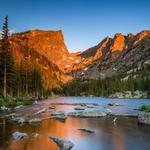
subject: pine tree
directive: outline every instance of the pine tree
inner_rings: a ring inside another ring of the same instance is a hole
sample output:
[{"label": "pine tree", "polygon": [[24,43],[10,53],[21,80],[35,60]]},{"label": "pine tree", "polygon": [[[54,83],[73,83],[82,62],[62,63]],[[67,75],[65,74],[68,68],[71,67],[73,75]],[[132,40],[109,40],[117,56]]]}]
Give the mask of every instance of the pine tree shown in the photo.
[{"label": "pine tree", "polygon": [[14,65],[13,61],[12,52],[10,48],[9,40],[9,36],[8,21],[8,16],[6,16],[5,19],[2,30],[2,36],[1,45],[0,58],[1,72],[1,81],[3,84],[3,95],[5,98],[8,93],[11,94],[13,91],[13,82],[14,84],[13,78],[14,80],[13,74],[14,76],[13,69],[13,63]]}]

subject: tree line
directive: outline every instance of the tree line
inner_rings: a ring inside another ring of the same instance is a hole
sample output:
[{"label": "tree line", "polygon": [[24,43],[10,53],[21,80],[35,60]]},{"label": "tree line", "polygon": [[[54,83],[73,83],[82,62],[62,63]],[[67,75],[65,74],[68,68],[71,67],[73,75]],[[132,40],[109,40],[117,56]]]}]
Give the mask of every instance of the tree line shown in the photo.
[{"label": "tree line", "polygon": [[[28,40],[24,38],[25,44],[26,42],[25,46],[22,47],[22,51],[26,52],[25,53],[24,60],[19,64],[15,64],[15,59],[13,54],[13,50],[11,49],[9,37],[8,18],[8,16],[6,16],[5,19],[2,29],[0,44],[0,95],[4,97],[11,96],[17,97],[24,96],[31,96],[38,97],[43,94],[42,78],[40,70],[37,66],[36,63],[28,64],[33,60],[28,60],[31,59],[29,54],[31,51],[29,47],[28,46]],[[32,66],[32,70],[31,68],[30,66]]]},{"label": "tree line", "polygon": [[129,75],[127,79],[123,80],[124,79],[123,77],[127,76],[127,75],[123,75],[111,77],[103,79],[94,80],[90,80],[84,79],[86,80],[81,79],[77,79],[65,85],[64,86],[62,89],[57,89],[53,90],[57,93],[60,93],[66,96],[88,96],[92,95],[97,96],[101,96],[108,97],[108,96],[117,92],[120,92],[129,91],[133,92],[137,90],[142,91],[147,91],[148,93],[147,97],[150,97],[150,66],[148,65],[133,73]]}]

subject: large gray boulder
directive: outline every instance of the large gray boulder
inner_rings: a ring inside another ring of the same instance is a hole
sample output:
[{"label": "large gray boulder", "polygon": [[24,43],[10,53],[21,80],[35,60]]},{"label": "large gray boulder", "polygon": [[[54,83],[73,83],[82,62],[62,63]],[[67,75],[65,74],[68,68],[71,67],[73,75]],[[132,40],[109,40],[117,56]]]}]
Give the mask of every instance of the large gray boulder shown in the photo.
[{"label": "large gray boulder", "polygon": [[53,117],[54,118],[61,120],[66,120],[67,118],[67,114],[63,111],[53,111],[51,114]]},{"label": "large gray boulder", "polygon": [[68,114],[69,116],[78,117],[103,117],[107,115],[107,113],[101,110],[90,110],[86,111],[81,111],[71,112]]},{"label": "large gray boulder", "polygon": [[49,138],[53,140],[57,145],[60,149],[61,150],[71,150],[74,145],[75,144],[70,141],[65,141],[61,139],[57,138],[59,137],[49,136]]},{"label": "large gray boulder", "polygon": [[16,141],[24,139],[28,137],[29,136],[25,133],[22,133],[17,131],[13,133],[12,136],[13,140],[17,140]]},{"label": "large gray boulder", "polygon": [[140,113],[138,116],[138,122],[142,124],[149,124],[150,126],[150,113]]}]

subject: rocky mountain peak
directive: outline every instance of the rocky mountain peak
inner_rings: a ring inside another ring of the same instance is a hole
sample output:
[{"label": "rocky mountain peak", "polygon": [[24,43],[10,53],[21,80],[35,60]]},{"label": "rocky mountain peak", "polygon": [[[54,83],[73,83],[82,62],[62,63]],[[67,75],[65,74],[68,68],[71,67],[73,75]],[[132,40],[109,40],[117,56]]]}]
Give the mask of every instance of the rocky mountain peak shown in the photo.
[{"label": "rocky mountain peak", "polygon": [[112,53],[113,52],[118,51],[122,51],[124,49],[125,45],[125,36],[124,35],[120,33],[116,33],[114,36],[113,43],[110,49]]},{"label": "rocky mountain peak", "polygon": [[65,44],[63,34],[61,30],[57,31],[52,31],[34,30],[30,30],[25,32],[20,33],[16,33],[11,36],[11,38],[14,43],[14,45],[16,45],[21,48],[23,44],[24,45],[25,45],[25,41],[27,46],[33,49],[36,49],[40,54],[44,56],[57,65],[61,68],[61,60],[65,57],[69,55],[69,53]]},{"label": "rocky mountain peak", "polygon": [[150,36],[150,30],[145,30],[137,34],[135,38],[136,38],[135,42],[133,43],[133,47],[134,46],[138,45],[143,38]]}]

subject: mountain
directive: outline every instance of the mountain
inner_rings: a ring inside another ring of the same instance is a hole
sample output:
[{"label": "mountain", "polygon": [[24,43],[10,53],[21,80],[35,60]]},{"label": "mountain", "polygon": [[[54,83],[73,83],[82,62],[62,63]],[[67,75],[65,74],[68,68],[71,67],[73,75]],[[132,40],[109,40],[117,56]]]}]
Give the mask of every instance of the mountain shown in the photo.
[{"label": "mountain", "polygon": [[42,77],[43,85],[46,90],[51,89],[60,86],[66,82],[71,79],[71,78],[64,73],[61,69],[61,61],[63,57],[69,55],[69,53],[64,42],[62,31],[50,31],[34,30],[30,30],[32,31],[27,31],[25,32],[12,34],[9,38],[9,41],[11,49],[12,49],[15,62],[16,66],[20,68],[21,67],[24,71],[27,66],[28,73],[34,70],[34,68],[39,71]]},{"label": "mountain", "polygon": [[116,33],[113,38],[107,37],[103,40],[97,45],[90,48],[84,51],[80,51],[73,53],[69,53],[66,46],[63,35],[62,31],[49,31],[35,30],[31,30],[25,32],[12,34],[9,38],[10,46],[13,51],[13,54],[16,66],[24,69],[27,68],[28,72],[32,71],[36,68],[40,73],[42,77],[42,83],[45,89],[50,89],[61,86],[73,79],[103,79],[109,77],[118,76],[122,75],[125,77],[133,72],[140,70],[145,65],[150,63],[150,31],[146,30],[139,33],[135,35],[132,34],[124,35],[120,33]]},{"label": "mountain", "polygon": [[131,34],[131,33],[126,36],[120,33],[116,33],[113,38],[107,37],[101,42],[97,45],[93,47],[88,49],[80,54],[80,57],[84,57],[85,58],[84,62],[91,62],[86,64],[86,68],[78,70],[73,74],[78,78],[85,78],[94,79],[110,77],[115,76],[122,74],[130,73],[137,70],[141,69],[144,65],[149,64],[150,64],[150,31],[146,30],[135,35]]}]

